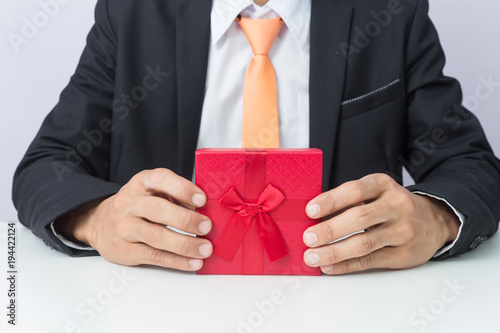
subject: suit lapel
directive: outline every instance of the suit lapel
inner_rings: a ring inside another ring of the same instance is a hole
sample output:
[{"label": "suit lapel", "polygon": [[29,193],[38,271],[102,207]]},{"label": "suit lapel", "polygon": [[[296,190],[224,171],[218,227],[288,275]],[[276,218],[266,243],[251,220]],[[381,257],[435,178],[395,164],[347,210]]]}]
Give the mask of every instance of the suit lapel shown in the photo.
[{"label": "suit lapel", "polygon": [[320,148],[324,154],[324,160],[323,164],[324,170],[323,189],[328,191],[330,184],[331,170],[338,127],[346,68],[347,59],[341,51],[339,46],[344,42],[349,44],[353,8],[337,0],[312,0],[311,26],[310,83],[310,148]]},{"label": "suit lapel", "polygon": [[202,0],[192,0],[190,1],[178,1],[176,32],[177,81],[179,137],[180,171],[183,177],[191,180],[194,164],[194,154],[197,143],[204,99],[208,58],[210,34],[210,18],[212,1]]}]

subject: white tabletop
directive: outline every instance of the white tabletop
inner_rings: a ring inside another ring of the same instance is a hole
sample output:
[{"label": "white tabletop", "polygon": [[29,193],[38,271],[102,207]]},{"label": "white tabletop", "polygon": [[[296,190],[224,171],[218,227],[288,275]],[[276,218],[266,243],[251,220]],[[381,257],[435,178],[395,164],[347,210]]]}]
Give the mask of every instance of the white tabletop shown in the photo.
[{"label": "white tabletop", "polygon": [[[387,333],[440,332],[499,332],[498,325],[500,290],[500,237],[494,237],[471,253],[440,262],[430,262],[420,267],[402,271],[381,271],[335,277],[229,276],[204,276],[151,267],[123,267],[112,264],[99,257],[72,258],[49,248],[27,229],[17,224],[18,299],[17,326],[12,332],[176,332],[245,332],[382,332]],[[2,307],[0,331],[6,326],[7,285],[2,281],[0,293]],[[4,236],[0,251],[3,268],[7,256]],[[6,228],[0,224],[3,233]]]}]

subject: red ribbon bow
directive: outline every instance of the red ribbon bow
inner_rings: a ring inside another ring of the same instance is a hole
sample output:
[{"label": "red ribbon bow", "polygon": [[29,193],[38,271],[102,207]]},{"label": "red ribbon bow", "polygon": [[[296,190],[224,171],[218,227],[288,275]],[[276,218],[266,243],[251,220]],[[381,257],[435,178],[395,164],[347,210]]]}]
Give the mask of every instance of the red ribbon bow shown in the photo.
[{"label": "red ribbon bow", "polygon": [[271,262],[288,255],[288,250],[282,234],[269,213],[279,206],[285,199],[284,194],[270,183],[260,195],[256,203],[247,203],[241,198],[234,187],[229,190],[219,201],[224,206],[237,211],[225,228],[221,236],[214,249],[214,254],[228,261],[232,260],[240,245],[243,241],[252,223],[254,217],[256,217],[260,237]]}]

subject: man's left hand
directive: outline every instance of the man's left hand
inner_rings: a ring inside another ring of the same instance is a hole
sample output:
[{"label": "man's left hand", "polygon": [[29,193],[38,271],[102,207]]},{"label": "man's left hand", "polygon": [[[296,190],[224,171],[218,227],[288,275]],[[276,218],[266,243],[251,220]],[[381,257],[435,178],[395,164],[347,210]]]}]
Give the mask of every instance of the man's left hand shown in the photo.
[{"label": "man's left hand", "polygon": [[[306,211],[311,218],[323,218],[323,222],[307,229],[303,236],[305,244],[310,247],[304,254],[304,260],[309,266],[318,267],[326,274],[335,275],[371,269],[380,269],[384,268],[397,269],[409,268],[423,264],[433,257],[438,250],[457,237],[460,223],[459,219],[445,202],[430,197],[412,193],[384,174],[373,174],[356,181],[348,182],[315,198],[308,204]],[[330,243],[357,232],[361,232],[337,242]]]}]

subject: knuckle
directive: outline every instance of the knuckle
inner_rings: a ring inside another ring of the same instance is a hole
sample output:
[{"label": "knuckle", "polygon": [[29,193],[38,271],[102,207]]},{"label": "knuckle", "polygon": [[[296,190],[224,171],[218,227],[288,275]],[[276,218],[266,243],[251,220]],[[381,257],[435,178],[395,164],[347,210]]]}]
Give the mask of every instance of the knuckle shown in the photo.
[{"label": "knuckle", "polygon": [[361,234],[356,240],[355,244],[357,252],[362,255],[364,254],[371,253],[375,247],[375,243],[373,239],[367,235]]},{"label": "knuckle", "polygon": [[129,182],[130,183],[139,182],[147,178],[151,170],[144,170],[137,173],[133,176]]},{"label": "knuckle", "polygon": [[323,231],[326,237],[327,242],[328,241],[332,241],[336,239],[336,235],[335,237],[337,231],[332,220],[328,221],[323,223]]},{"label": "knuckle", "polygon": [[350,183],[350,187],[351,187],[350,191],[353,198],[357,201],[361,201],[364,196],[364,194],[366,191],[366,181],[355,181]]},{"label": "knuckle", "polygon": [[354,272],[367,270],[373,267],[372,264],[373,264],[373,260],[372,255],[366,255],[366,256],[355,258],[345,261],[345,265],[347,273],[348,272]]},{"label": "knuckle", "polygon": [[394,203],[399,210],[403,210],[409,212],[409,213],[413,213],[415,209],[416,208],[415,203],[410,193],[409,192],[401,195],[397,195],[394,199]]},{"label": "knuckle", "polygon": [[125,217],[129,216],[133,214],[132,212],[136,203],[136,198],[129,194],[121,192],[115,195],[111,201],[110,207],[111,209],[111,213],[115,216],[120,216]]},{"label": "knuckle", "polygon": [[386,188],[392,185],[394,182],[392,178],[386,174],[380,173],[374,175],[374,180],[378,187]]},{"label": "knuckle", "polygon": [[326,254],[329,260],[329,262],[336,263],[340,261],[340,256],[338,251],[332,246],[328,246],[330,247],[326,247]]},{"label": "knuckle", "polygon": [[362,224],[365,222],[369,221],[371,218],[373,214],[373,213],[370,208],[367,208],[367,206],[359,206],[361,207],[357,207],[354,214],[354,218],[357,219],[353,222]]},{"label": "knuckle", "polygon": [[156,249],[149,249],[151,250],[146,250],[146,257],[150,259],[154,264],[160,264],[163,262],[164,254],[162,250]]},{"label": "knuckle", "polygon": [[122,190],[121,190],[113,197],[112,204],[112,208],[116,211],[123,211],[123,209],[129,206],[129,196],[125,194],[124,194]]},{"label": "knuckle", "polygon": [[180,225],[180,229],[184,231],[188,231],[191,229],[192,217],[191,213],[186,209],[182,209],[180,215],[179,221]]},{"label": "knuckle", "polygon": [[403,196],[404,198],[404,206],[409,213],[411,214],[416,211],[416,203],[412,196],[412,194],[408,193],[407,195]]},{"label": "knuckle", "polygon": [[325,197],[329,203],[332,207],[336,207],[335,206],[336,201],[334,191],[329,191],[325,193]]},{"label": "knuckle", "polygon": [[401,227],[401,232],[407,240],[414,239],[416,234],[416,228],[414,224],[409,222],[405,222]]},{"label": "knuckle", "polygon": [[162,234],[159,229],[149,226],[142,229],[141,236],[145,243],[152,245],[156,245],[160,243],[162,239]]},{"label": "knuckle", "polygon": [[373,267],[374,259],[372,254],[359,258],[358,263],[358,268],[363,271],[369,269]]},{"label": "knuckle", "polygon": [[374,260],[373,255],[370,254],[363,257],[359,258],[353,262],[353,265],[355,270],[364,271],[373,267],[373,264]]},{"label": "knuckle", "polygon": [[168,176],[169,172],[169,170],[160,168],[157,168],[152,170],[148,172],[147,180],[152,187],[154,188],[158,188],[165,181]]},{"label": "knuckle", "polygon": [[357,258],[353,259],[351,259],[344,261],[345,272],[349,273],[350,272],[354,272],[359,270],[359,265],[358,263],[359,259]]},{"label": "knuckle", "polygon": [[191,247],[191,240],[188,235],[180,239],[178,243],[178,253],[186,255],[190,253]]}]

